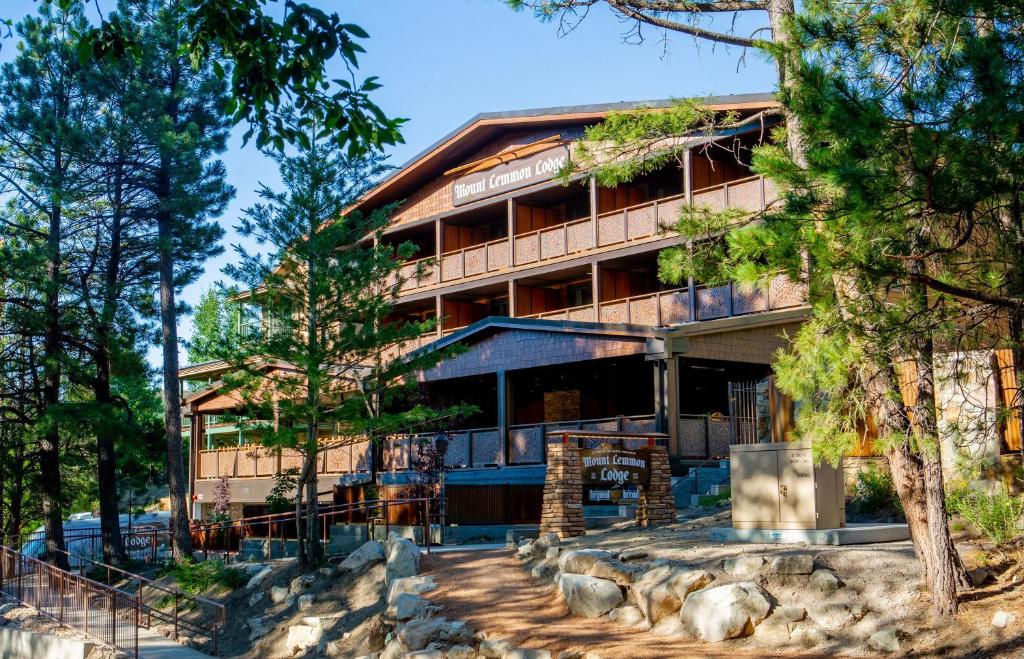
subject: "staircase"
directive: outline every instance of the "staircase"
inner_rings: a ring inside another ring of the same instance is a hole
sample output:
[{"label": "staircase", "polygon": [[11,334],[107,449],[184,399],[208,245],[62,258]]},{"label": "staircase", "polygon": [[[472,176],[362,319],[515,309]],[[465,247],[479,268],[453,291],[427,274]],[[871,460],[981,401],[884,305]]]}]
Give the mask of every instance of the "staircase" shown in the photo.
[{"label": "staircase", "polygon": [[701,495],[716,494],[729,486],[730,473],[728,460],[720,460],[714,462],[704,463],[700,466],[691,468],[685,477],[672,477],[671,485],[677,509],[699,506],[698,500]]}]

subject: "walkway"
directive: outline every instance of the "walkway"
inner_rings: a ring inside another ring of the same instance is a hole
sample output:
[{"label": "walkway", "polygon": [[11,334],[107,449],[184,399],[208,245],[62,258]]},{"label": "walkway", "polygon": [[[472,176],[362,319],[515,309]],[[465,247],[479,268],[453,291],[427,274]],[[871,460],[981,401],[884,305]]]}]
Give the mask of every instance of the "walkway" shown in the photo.
[{"label": "walkway", "polygon": [[555,656],[564,650],[595,651],[603,659],[662,658],[770,656],[764,652],[689,642],[680,639],[656,636],[650,633],[617,625],[605,619],[588,620],[572,616],[553,587],[533,580],[510,551],[504,550],[435,553],[423,557],[424,574],[433,574],[439,588],[424,595],[443,608],[442,614],[450,619],[465,620],[490,637],[506,639],[516,646],[548,650]]},{"label": "walkway", "polygon": [[211,656],[179,644],[149,629],[139,628],[138,649],[140,659],[207,659]]}]

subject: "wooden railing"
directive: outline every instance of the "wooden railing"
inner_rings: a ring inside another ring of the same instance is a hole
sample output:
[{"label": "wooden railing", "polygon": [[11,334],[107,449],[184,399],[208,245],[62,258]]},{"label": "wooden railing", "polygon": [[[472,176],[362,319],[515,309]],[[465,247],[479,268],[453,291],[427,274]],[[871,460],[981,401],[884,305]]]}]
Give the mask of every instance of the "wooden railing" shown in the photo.
[{"label": "wooden railing", "polygon": [[[242,446],[198,451],[197,479],[217,479],[223,476],[230,478],[271,478],[290,468],[302,468],[302,455],[298,450],[270,448],[254,444]],[[353,444],[342,446],[332,446],[320,452],[317,470],[319,474],[338,474],[369,471],[369,446],[366,441]]]},{"label": "wooden railing", "polygon": [[441,281],[445,282],[507,269],[511,264],[509,244],[508,238],[503,238],[441,254]]},{"label": "wooden railing", "polygon": [[562,320],[595,322],[593,304],[584,305],[523,316],[520,316],[524,318],[533,318],[553,320]]},{"label": "wooden railing", "polygon": [[[687,200],[686,194],[677,194],[599,214],[595,218],[586,217],[445,253],[438,258],[439,263],[429,267],[419,276],[414,276],[419,263],[435,257],[427,257],[405,264],[399,274],[406,279],[401,288],[402,293],[439,284],[578,254],[594,249],[626,244],[656,237],[663,231],[672,231]],[[761,176],[752,176],[690,192],[692,206],[705,206],[715,210],[733,208],[755,212],[762,210],[776,197],[775,187]]]}]

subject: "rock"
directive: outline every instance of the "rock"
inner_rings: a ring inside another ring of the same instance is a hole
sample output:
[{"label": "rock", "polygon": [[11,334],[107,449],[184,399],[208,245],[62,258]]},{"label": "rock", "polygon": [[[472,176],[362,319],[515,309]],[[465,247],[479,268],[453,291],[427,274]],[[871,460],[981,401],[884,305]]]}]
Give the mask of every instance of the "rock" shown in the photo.
[{"label": "rock", "polygon": [[890,628],[877,631],[868,638],[867,644],[873,649],[885,652],[900,652],[900,647],[899,636],[897,630]]},{"label": "rock", "polygon": [[674,572],[669,566],[661,566],[646,572],[635,581],[630,589],[630,597],[641,611],[648,622],[653,625],[665,617],[679,610],[681,606],[681,602],[670,585]]},{"label": "rock", "polygon": [[484,639],[479,646],[479,654],[485,658],[494,659],[501,659],[505,653],[511,650],[512,646],[508,641],[501,639]]},{"label": "rock", "polygon": [[828,631],[833,632],[840,630],[863,617],[865,611],[863,606],[859,603],[839,601],[841,602],[815,602],[807,605],[807,614],[816,623]]},{"label": "rock", "polygon": [[533,557],[533,543],[530,541],[528,541],[524,544],[520,544],[515,554],[516,558],[523,560],[527,560]]},{"label": "rock", "polygon": [[619,587],[615,582],[590,576],[563,573],[559,580],[559,588],[566,601],[568,607],[574,615],[589,618],[598,618],[623,603],[622,593]]},{"label": "rock", "polygon": [[610,580],[620,585],[627,586],[633,583],[637,576],[641,575],[643,570],[636,566],[631,566],[615,559],[608,558],[599,560],[592,564],[587,573],[590,576]]},{"label": "rock", "polygon": [[741,556],[723,560],[723,570],[731,576],[739,578],[748,578],[759,574],[764,564],[764,559],[760,556]]},{"label": "rock", "polygon": [[1014,624],[1016,620],[1016,616],[1011,613],[1001,610],[997,610],[992,619],[991,624],[998,628],[1004,629]]},{"label": "rock", "polygon": [[271,600],[275,605],[282,602],[289,596],[289,589],[282,586],[273,586],[270,591]]},{"label": "rock", "polygon": [[586,575],[593,564],[599,560],[610,559],[610,554],[606,551],[591,549],[583,549],[579,550],[572,550],[564,552],[559,556],[558,563],[560,572],[573,574]]},{"label": "rock", "polygon": [[433,641],[437,639],[447,627],[447,620],[443,618],[423,618],[408,621],[398,632],[398,637],[405,649],[411,652],[424,649]]},{"label": "rock", "polygon": [[551,659],[551,652],[547,650],[524,648],[512,648],[502,655],[502,659]]},{"label": "rock", "polygon": [[246,624],[250,630],[249,639],[250,642],[257,640],[265,635],[273,629],[273,616],[267,615],[268,616],[254,617],[247,619]]},{"label": "rock", "polygon": [[371,540],[366,542],[346,557],[339,565],[339,569],[359,573],[370,565],[385,561],[386,557],[384,545],[380,542],[375,540]]},{"label": "rock", "polygon": [[473,650],[472,646],[464,646],[460,645],[458,646],[452,646],[444,656],[448,659],[476,659],[476,650]]},{"label": "rock", "polygon": [[249,597],[248,604],[250,608],[256,606],[260,602],[261,602],[266,595],[266,591],[260,590],[255,592]]},{"label": "rock", "polygon": [[531,570],[531,574],[534,578],[543,579],[548,579],[557,574],[558,572],[558,562],[557,557],[553,558],[546,558],[536,563]]},{"label": "rock", "polygon": [[540,535],[532,544],[532,551],[535,556],[544,556],[549,548],[560,547],[560,538],[555,532],[547,532]]},{"label": "rock", "polygon": [[395,599],[393,604],[388,607],[388,615],[399,621],[405,621],[416,618],[426,617],[430,604],[428,600],[412,593],[400,593]]},{"label": "rock", "polygon": [[17,603],[8,602],[0,605],[0,615],[4,615],[9,612],[19,607]]},{"label": "rock", "polygon": [[[812,621],[797,619],[793,619],[798,615],[803,616],[805,612],[802,607],[781,607],[773,612],[770,616],[757,626],[756,635],[760,642],[768,645],[779,646],[809,648],[828,641],[828,635]],[[779,609],[790,609],[788,613]]]},{"label": "rock", "polygon": [[416,575],[420,568],[420,556],[419,549],[408,539],[401,538],[393,541],[389,550],[386,563],[386,582],[390,584],[397,579]]},{"label": "rock", "polygon": [[649,553],[647,550],[638,548],[630,548],[620,552],[618,557],[620,561],[625,561],[641,559],[648,557]]},{"label": "rock", "polygon": [[272,567],[267,566],[251,577],[245,586],[246,590],[252,590],[264,581],[273,571]]},{"label": "rock", "polygon": [[291,581],[289,589],[289,594],[298,594],[312,587],[316,580],[316,573],[308,573],[297,577]]},{"label": "rock", "polygon": [[979,587],[988,581],[991,577],[991,573],[987,570],[983,568],[976,568],[968,571],[968,575],[973,587]]},{"label": "rock", "polygon": [[630,626],[634,626],[644,622],[644,615],[638,607],[633,605],[628,605],[616,608],[609,612],[608,616],[610,620],[623,625]]},{"label": "rock", "polygon": [[806,618],[806,608],[798,606],[783,606],[776,607],[769,619],[778,622],[790,623],[802,621]]},{"label": "rock", "polygon": [[389,606],[394,605],[397,597],[403,593],[422,594],[436,589],[436,584],[432,576],[413,576],[397,579],[391,583],[388,590],[387,601]]},{"label": "rock", "polygon": [[835,573],[827,569],[816,569],[811,575],[809,581],[810,585],[824,593],[828,594],[835,593],[839,588],[841,584]]},{"label": "rock", "polygon": [[290,594],[285,598],[284,603],[285,607],[288,608],[292,607],[295,603],[296,599],[296,594]]},{"label": "rock", "polygon": [[649,565],[649,569],[652,569],[665,566],[669,566],[671,564],[671,560],[666,557],[660,557],[653,560]]},{"label": "rock", "polygon": [[463,644],[475,641],[475,630],[466,621],[451,621],[440,632],[440,639],[450,644]]},{"label": "rock", "polygon": [[687,634],[693,638],[714,642],[752,634],[755,628],[769,613],[771,606],[767,593],[759,586],[752,582],[739,582],[695,591],[688,596],[683,604],[679,617]]},{"label": "rock", "polygon": [[318,572],[321,576],[326,577],[330,577],[334,575],[335,571],[333,567],[326,566],[319,568]]},{"label": "rock", "polygon": [[686,631],[679,616],[675,615],[669,615],[660,620],[651,630],[651,633],[656,636],[669,637],[686,637]]},{"label": "rock", "polygon": [[298,606],[298,611],[303,611],[307,610],[312,607],[314,600],[314,594],[304,594],[299,596],[297,600]]},{"label": "rock", "polygon": [[769,572],[773,574],[786,575],[810,575],[814,570],[814,560],[812,555],[808,554],[789,555],[777,556],[773,558],[769,566]]},{"label": "rock", "polygon": [[582,659],[583,655],[582,651],[576,650],[563,650],[557,655],[557,659]]},{"label": "rock", "polygon": [[405,650],[402,646],[401,642],[396,638],[395,638],[386,645],[383,651],[379,655],[378,659],[400,659],[405,654]]},{"label": "rock", "polygon": [[285,646],[288,652],[295,654],[304,653],[317,646],[322,637],[323,631],[320,627],[312,627],[305,625],[294,625],[289,628]]},{"label": "rock", "polygon": [[438,648],[428,648],[421,650],[408,653],[404,655],[403,659],[444,659],[444,652]]},{"label": "rock", "polygon": [[[317,616],[309,616],[301,618],[301,624],[312,627],[321,627],[323,626],[321,617]],[[348,633],[346,631],[346,636]]]},{"label": "rock", "polygon": [[448,659],[475,659],[477,656],[477,651],[472,647],[467,645],[463,645],[455,645],[449,648],[445,656]]},{"label": "rock", "polygon": [[703,570],[691,570],[685,571],[675,570],[672,574],[668,582],[669,589],[682,603],[686,598],[691,592],[704,588],[710,584],[714,579],[713,575]]},{"label": "rock", "polygon": [[261,563],[248,563],[237,566],[237,569],[241,569],[248,577],[252,577],[265,569],[267,567]]},{"label": "rock", "polygon": [[555,558],[556,560],[560,553],[561,549],[560,547],[549,547],[545,554],[545,558],[550,559]]}]

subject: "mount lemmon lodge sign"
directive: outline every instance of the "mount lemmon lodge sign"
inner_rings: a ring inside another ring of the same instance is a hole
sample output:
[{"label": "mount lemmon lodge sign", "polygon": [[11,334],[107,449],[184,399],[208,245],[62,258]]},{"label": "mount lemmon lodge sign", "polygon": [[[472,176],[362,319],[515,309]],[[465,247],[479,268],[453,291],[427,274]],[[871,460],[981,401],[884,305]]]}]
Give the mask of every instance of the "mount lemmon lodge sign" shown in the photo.
[{"label": "mount lemmon lodge sign", "polygon": [[552,179],[568,161],[568,148],[562,145],[551,149],[503,163],[486,170],[469,174],[456,180],[452,186],[452,202],[455,207]]},{"label": "mount lemmon lodge sign", "polygon": [[594,448],[581,448],[580,452],[581,472],[584,504],[616,503],[620,501],[636,501],[642,489],[650,483],[650,467],[649,452],[645,449],[630,450],[605,444]]}]

